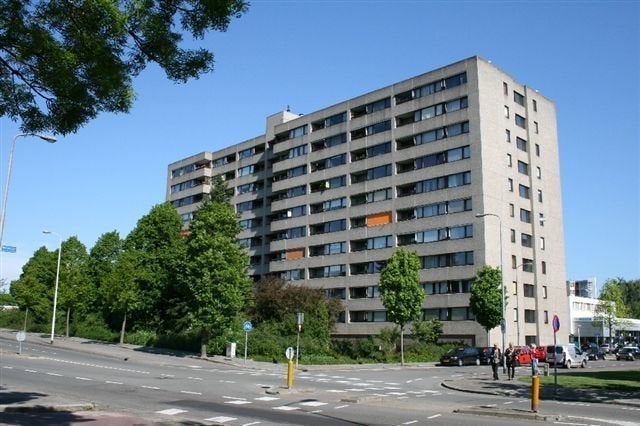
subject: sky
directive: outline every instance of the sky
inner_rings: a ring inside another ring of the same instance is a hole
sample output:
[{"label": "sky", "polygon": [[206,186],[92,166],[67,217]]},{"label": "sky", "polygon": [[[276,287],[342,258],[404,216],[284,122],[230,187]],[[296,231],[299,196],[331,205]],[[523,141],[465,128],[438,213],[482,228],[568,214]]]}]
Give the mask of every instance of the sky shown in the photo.
[{"label": "sky", "polygon": [[[171,83],[157,66],[149,66],[135,81],[137,98],[130,114],[103,114],[74,134],[59,137],[54,145],[30,136],[17,139],[7,204],[3,244],[16,247],[16,253],[0,253],[0,276],[7,283],[19,277],[24,264],[41,245],[55,251],[60,241],[76,235],[89,251],[102,234],[115,230],[124,238],[153,206],[165,201],[168,164],[203,151],[214,151],[265,133],[266,117],[290,107],[294,113],[312,112],[445,65],[476,55],[489,60],[522,83],[536,89],[556,103],[563,199],[565,250],[567,279],[597,278],[598,288],[609,278],[640,279],[640,116],[640,3],[635,1],[430,1],[408,0],[284,1],[254,0],[246,14],[232,21],[227,33],[210,33],[197,45],[211,49],[216,58],[215,71],[185,84]],[[0,187],[5,187],[10,146],[14,136],[20,133],[19,124],[2,117],[0,121]]]}]

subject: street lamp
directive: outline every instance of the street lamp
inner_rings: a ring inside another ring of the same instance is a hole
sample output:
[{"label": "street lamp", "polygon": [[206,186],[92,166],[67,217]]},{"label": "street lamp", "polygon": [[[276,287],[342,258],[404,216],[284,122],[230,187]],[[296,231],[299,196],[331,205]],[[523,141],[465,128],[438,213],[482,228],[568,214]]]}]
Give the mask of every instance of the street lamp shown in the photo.
[{"label": "street lamp", "polygon": [[581,325],[577,325],[578,337],[578,345],[581,349],[582,348],[581,343],[580,333]]},{"label": "street lamp", "polygon": [[9,189],[12,167],[13,158],[16,142],[19,137],[34,136],[44,140],[50,143],[55,143],[57,139],[52,136],[34,133],[22,133],[15,136],[12,141],[10,151],[7,170],[7,176],[3,195],[2,210],[0,217],[0,246],[2,245],[4,225],[7,205],[7,201]]},{"label": "street lamp", "polygon": [[60,268],[61,255],[62,243],[62,237],[58,234],[52,231],[46,230],[41,231],[45,234],[50,234],[58,236],[59,240],[59,244],[56,275],[54,294],[53,309],[50,343],[51,344],[55,343],[54,342],[55,323],[57,302],[58,289]]},{"label": "street lamp", "polygon": [[[500,257],[501,283],[501,297],[502,301],[501,308],[501,324],[502,346],[502,352],[504,355],[505,345],[506,324],[505,315],[505,291],[504,278],[503,255],[502,223],[501,218],[498,214],[492,213],[485,213],[481,214],[476,214],[475,217],[480,218],[488,216],[492,216],[498,219],[499,223],[500,249]],[[503,373],[506,372],[506,360],[504,356],[502,357],[503,363]]]}]

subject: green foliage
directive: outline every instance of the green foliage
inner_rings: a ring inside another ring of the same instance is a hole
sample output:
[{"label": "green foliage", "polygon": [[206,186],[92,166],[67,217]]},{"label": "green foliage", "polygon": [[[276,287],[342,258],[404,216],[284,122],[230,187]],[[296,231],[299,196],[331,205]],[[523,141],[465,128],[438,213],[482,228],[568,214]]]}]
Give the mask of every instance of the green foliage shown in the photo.
[{"label": "green foliage", "polygon": [[157,336],[154,331],[146,330],[138,330],[127,333],[127,334],[124,340],[125,343],[130,344],[144,346],[154,346],[157,340]]},{"label": "green foliage", "polygon": [[502,317],[502,305],[501,301],[502,295],[502,275],[500,269],[486,265],[479,269],[476,275],[472,286],[469,304],[471,309],[475,316],[477,322],[484,327],[487,332],[500,324]]},{"label": "green foliage", "polygon": [[134,279],[139,292],[139,303],[137,303],[135,312],[131,312],[131,320],[137,323],[144,323],[151,327],[158,328],[162,320],[161,316],[168,306],[167,302],[173,294],[169,290],[176,287],[180,268],[185,255],[185,241],[181,234],[182,222],[176,210],[169,201],[152,207],[148,214],[141,218],[124,242],[125,251],[135,253],[136,261],[136,271]]},{"label": "green foliage", "polygon": [[82,320],[75,323],[73,329],[74,334],[80,337],[97,340],[112,342],[117,341],[117,333],[113,332],[108,326],[101,315],[96,313],[92,313],[83,318]]},{"label": "green foliage", "polygon": [[134,78],[151,62],[160,66],[171,81],[184,82],[213,70],[214,58],[211,52],[203,48],[187,49],[181,47],[184,35],[200,40],[209,31],[226,31],[232,17],[239,17],[248,10],[248,3],[242,0],[120,1],[76,1],[46,0],[26,2],[21,0],[0,0],[0,62],[4,71],[0,74],[0,115],[22,121],[22,130],[28,132],[48,131],[64,134],[72,132],[102,112],[129,112],[135,97],[133,87]]},{"label": "green foliage", "polygon": [[621,278],[617,278],[616,280],[619,284],[620,288],[622,291],[622,296],[624,304],[629,308],[629,318],[640,318],[640,279],[633,280],[627,281]]},{"label": "green foliage", "polygon": [[422,305],[425,295],[420,283],[419,275],[420,261],[417,254],[400,248],[394,253],[381,273],[380,278],[380,290],[382,302],[386,309],[387,319],[403,328],[409,322],[420,318]]},{"label": "green foliage", "polygon": [[412,335],[417,341],[427,343],[436,343],[441,335],[442,335],[443,329],[442,323],[437,319],[432,319],[425,321],[414,321],[412,331]]},{"label": "green foliage", "polygon": [[17,303],[16,302],[13,296],[9,293],[0,293],[0,305],[14,305]]},{"label": "green foliage", "polygon": [[36,250],[32,256],[23,267],[23,271],[18,280],[12,282],[10,290],[10,294],[13,296],[21,310],[28,308],[34,322],[37,323],[44,323],[51,320],[51,316],[57,261],[57,255],[53,252],[49,252],[44,246]]},{"label": "green foliage", "polygon": [[[22,330],[24,326],[24,312],[17,309],[0,309],[0,328],[5,328],[9,329]],[[29,328],[26,329],[29,330]]]},{"label": "green foliage", "polygon": [[90,311],[94,303],[96,296],[95,288],[89,279],[88,268],[88,261],[89,259],[86,248],[79,240],[76,236],[72,236],[62,243],[60,271],[58,295],[58,305],[62,308],[70,310],[72,315],[83,315]]},{"label": "green foliage", "polygon": [[[239,229],[237,216],[233,207],[227,203],[209,201],[204,203],[195,215],[187,242],[186,259],[181,281],[189,293],[185,295],[189,309],[188,316],[190,328],[199,332],[201,336],[201,356],[206,356],[206,346],[209,342],[211,331],[220,336],[220,331],[226,329],[238,313],[244,309],[251,294],[252,282],[247,273],[248,267],[248,256],[245,250],[238,245],[235,239]],[[218,351],[219,347],[212,350]]]}]

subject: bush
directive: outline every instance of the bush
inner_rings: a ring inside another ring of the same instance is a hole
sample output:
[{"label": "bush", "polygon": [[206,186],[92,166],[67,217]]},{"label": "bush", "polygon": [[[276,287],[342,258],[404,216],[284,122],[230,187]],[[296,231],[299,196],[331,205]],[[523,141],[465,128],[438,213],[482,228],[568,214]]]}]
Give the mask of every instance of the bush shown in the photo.
[{"label": "bush", "polygon": [[93,314],[88,314],[83,320],[76,322],[72,326],[71,333],[79,337],[110,342],[115,342],[119,341],[119,333],[111,331],[105,322],[101,315]]},{"label": "bush", "polygon": [[156,333],[152,331],[148,330],[137,330],[133,332],[125,332],[124,342],[129,344],[145,346],[155,346],[157,339]]}]

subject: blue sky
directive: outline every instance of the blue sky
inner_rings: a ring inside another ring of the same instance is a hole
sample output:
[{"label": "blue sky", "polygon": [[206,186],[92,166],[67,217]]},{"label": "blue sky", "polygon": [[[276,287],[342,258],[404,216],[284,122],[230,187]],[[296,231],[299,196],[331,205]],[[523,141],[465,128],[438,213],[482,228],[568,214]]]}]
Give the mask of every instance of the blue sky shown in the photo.
[{"label": "blue sky", "polygon": [[[102,115],[75,134],[62,137],[53,146],[33,137],[19,139],[16,145],[3,244],[17,247],[17,253],[1,253],[0,278],[17,279],[24,263],[39,246],[57,249],[58,238],[41,232],[47,228],[66,238],[75,235],[90,249],[102,233],[117,230],[123,238],[154,205],[165,201],[167,164],[203,151],[212,151],[265,133],[265,117],[289,107],[296,113],[311,112],[476,54],[489,60],[521,82],[536,89],[556,102],[561,159],[567,279],[597,278],[599,285],[609,278],[640,279],[640,214],[639,207],[640,3],[633,1],[582,2],[458,1],[254,1],[248,13],[232,23],[227,33],[209,34],[202,43],[216,55],[216,71],[182,86],[168,81],[157,67],[147,68],[136,81],[137,99],[130,114]],[[10,142],[19,131],[17,123],[0,118],[0,183],[4,189]]]}]

